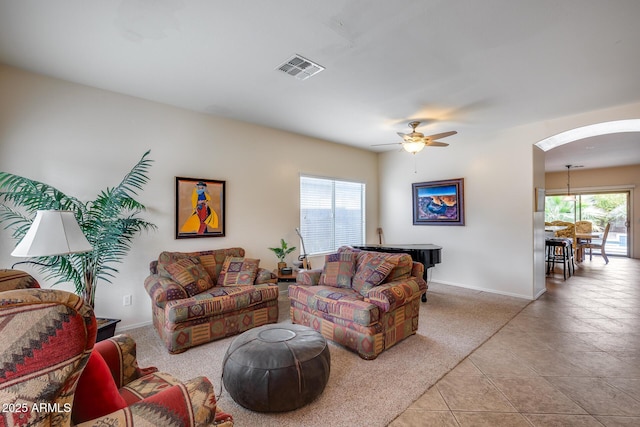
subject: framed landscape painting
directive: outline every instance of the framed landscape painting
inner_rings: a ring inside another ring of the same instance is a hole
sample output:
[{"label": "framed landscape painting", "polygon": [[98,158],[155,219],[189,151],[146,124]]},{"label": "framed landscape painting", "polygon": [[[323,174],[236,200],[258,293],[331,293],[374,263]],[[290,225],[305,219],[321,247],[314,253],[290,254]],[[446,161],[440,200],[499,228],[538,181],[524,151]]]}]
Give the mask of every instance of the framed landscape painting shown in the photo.
[{"label": "framed landscape painting", "polygon": [[192,178],[176,177],[176,239],[187,238],[212,237],[220,237],[225,236],[225,181]]},{"label": "framed landscape painting", "polygon": [[465,224],[464,215],[464,178],[417,183],[412,183],[413,197],[413,225],[457,225],[462,226]]}]

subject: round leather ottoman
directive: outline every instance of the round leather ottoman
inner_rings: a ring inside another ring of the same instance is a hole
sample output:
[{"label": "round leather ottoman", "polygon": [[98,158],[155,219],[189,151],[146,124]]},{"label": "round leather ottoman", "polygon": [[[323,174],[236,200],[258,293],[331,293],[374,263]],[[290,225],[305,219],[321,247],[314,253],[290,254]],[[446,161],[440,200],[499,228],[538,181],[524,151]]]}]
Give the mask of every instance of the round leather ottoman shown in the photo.
[{"label": "round leather ottoman", "polygon": [[232,398],[243,407],[260,412],[280,412],[293,410],[309,403],[321,394],[328,380],[330,372],[330,352],[326,341],[321,334],[305,326],[293,324],[271,324],[248,330],[233,340],[225,355],[223,365],[223,383]]}]

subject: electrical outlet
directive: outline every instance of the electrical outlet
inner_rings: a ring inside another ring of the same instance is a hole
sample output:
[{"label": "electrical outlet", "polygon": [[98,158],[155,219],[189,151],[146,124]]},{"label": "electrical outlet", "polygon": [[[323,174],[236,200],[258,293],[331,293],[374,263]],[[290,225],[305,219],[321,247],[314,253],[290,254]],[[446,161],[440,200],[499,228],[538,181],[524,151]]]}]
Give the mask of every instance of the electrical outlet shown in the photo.
[{"label": "electrical outlet", "polygon": [[123,306],[128,306],[132,305],[132,295],[127,295],[123,296]]}]

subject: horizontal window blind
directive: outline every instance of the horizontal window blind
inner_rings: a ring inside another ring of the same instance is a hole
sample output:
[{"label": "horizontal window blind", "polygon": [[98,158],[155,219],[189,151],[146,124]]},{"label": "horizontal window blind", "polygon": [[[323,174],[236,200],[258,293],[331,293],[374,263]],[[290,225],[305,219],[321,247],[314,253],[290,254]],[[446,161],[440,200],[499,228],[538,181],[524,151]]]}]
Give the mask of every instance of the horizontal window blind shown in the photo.
[{"label": "horizontal window blind", "polygon": [[341,246],[363,244],[364,240],[365,219],[364,210],[365,184],[355,182],[305,176],[300,176],[300,231],[303,237],[307,254],[314,254],[332,252]]}]

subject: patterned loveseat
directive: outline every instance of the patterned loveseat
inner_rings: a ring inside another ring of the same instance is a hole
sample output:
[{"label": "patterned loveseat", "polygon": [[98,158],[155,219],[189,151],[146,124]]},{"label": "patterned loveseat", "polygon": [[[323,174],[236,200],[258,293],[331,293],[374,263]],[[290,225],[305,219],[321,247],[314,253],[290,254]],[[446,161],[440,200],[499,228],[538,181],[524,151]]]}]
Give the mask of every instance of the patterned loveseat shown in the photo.
[{"label": "patterned loveseat", "polygon": [[421,295],[428,289],[423,277],[424,265],[413,261],[408,254],[394,254],[363,251],[349,247],[341,247],[336,254],[327,255],[323,269],[301,271],[297,276],[296,285],[289,285],[290,311],[292,322],[308,326],[320,332],[327,338],[356,352],[364,359],[375,359],[381,352],[417,331]]},{"label": "patterned loveseat", "polygon": [[170,353],[179,353],[191,347],[243,332],[254,327],[278,321],[278,289],[276,276],[268,270],[259,267],[259,259],[244,258],[246,252],[240,247],[187,253],[177,252],[162,252],[157,260],[150,263],[150,275],[146,279],[144,285],[151,298],[154,326]]},{"label": "patterned loveseat", "polygon": [[2,350],[0,354],[0,400],[4,406],[0,416],[0,426],[121,426],[125,427],[157,425],[178,427],[189,426],[233,426],[232,417],[217,408],[213,386],[207,378],[201,377],[185,382],[151,368],[142,369],[137,366],[135,341],[123,335],[95,344],[97,328],[93,310],[76,294],[54,289],[26,289],[8,290],[4,289],[0,294],[0,322],[2,326]]}]

